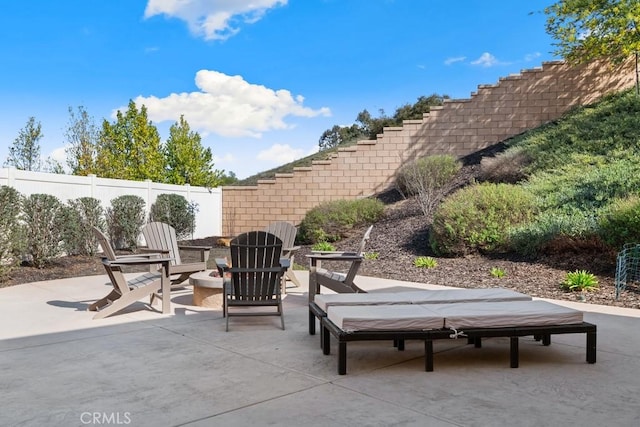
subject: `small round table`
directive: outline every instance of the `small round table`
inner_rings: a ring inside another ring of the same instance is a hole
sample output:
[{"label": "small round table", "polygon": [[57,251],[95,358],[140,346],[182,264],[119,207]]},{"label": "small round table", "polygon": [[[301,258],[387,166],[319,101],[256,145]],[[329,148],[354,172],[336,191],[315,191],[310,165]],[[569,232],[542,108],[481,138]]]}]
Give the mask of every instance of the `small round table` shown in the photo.
[{"label": "small round table", "polygon": [[223,305],[223,278],[211,276],[211,273],[217,270],[206,270],[190,275],[189,282],[193,287],[193,305],[202,307],[222,309]]}]

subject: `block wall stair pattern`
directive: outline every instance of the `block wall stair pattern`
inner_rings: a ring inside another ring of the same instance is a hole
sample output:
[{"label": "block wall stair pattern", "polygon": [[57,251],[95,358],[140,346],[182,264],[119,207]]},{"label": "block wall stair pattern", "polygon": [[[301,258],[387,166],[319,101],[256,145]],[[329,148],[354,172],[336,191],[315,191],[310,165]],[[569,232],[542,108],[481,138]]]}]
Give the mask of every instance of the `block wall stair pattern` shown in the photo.
[{"label": "block wall stair pattern", "polygon": [[273,179],[261,180],[254,186],[231,186],[223,188],[223,232],[231,236],[245,231],[261,229],[271,222],[282,220],[298,224],[308,210],[325,201],[366,197],[389,188],[392,184],[395,173],[404,162],[427,155],[440,154],[467,155],[558,118],[575,106],[593,103],[603,96],[629,87],[635,83],[635,70],[632,60],[614,68],[608,63],[598,62],[580,66],[573,66],[562,61],[543,62],[542,67],[523,70],[519,73],[500,78],[495,85],[479,85],[469,99],[448,99],[442,106],[434,107],[420,120],[406,120],[402,126],[385,128],[374,140],[363,140],[352,146],[340,148],[326,159],[313,161],[311,166],[294,168],[293,172],[277,174]]}]

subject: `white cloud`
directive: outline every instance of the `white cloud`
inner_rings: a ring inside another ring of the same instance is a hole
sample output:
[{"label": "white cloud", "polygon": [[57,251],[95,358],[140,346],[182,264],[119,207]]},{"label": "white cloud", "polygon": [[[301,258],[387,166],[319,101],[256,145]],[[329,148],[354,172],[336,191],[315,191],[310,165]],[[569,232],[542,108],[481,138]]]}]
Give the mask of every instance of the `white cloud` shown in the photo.
[{"label": "white cloud", "polygon": [[460,56],[458,57],[453,57],[447,58],[444,62],[445,65],[450,65],[457,62],[461,62],[465,60],[467,58],[464,56]]},{"label": "white cloud", "polygon": [[[200,91],[179,94],[173,93],[164,98],[139,96],[133,100],[139,108],[144,104],[146,106],[149,119],[155,122],[177,121],[182,114],[193,129],[199,131],[205,136],[211,132],[226,137],[248,137],[260,138],[264,132],[293,128],[284,121],[287,116],[306,117],[331,116],[330,109],[325,107],[316,110],[303,106],[304,98],[300,95],[293,97],[289,91],[283,89],[275,90],[259,85],[249,83],[240,76],[229,76],[216,71],[201,70],[196,73],[195,82]],[[126,111],[126,107],[120,107],[120,111]],[[111,116],[115,118],[116,109]]]},{"label": "white cloud", "polygon": [[476,60],[471,62],[472,65],[478,65],[482,67],[490,67],[501,64],[500,63],[496,57],[491,54],[487,52],[485,52]]},{"label": "white cloud", "polygon": [[203,37],[207,40],[226,40],[240,31],[238,25],[242,23],[254,23],[261,19],[269,9],[286,5],[288,0],[149,0],[144,13],[145,19],[158,15],[164,15],[177,18],[186,22],[191,32],[197,36]]},{"label": "white cloud", "polygon": [[257,156],[258,160],[269,162],[277,165],[289,163],[297,159],[304,157],[305,153],[303,149],[294,148],[287,144],[275,144],[267,149],[259,152]]},{"label": "white cloud", "polygon": [[533,52],[535,53],[527,54],[526,53],[524,60],[528,62],[531,61],[532,61],[540,57],[542,53],[538,52]]},{"label": "white cloud", "polygon": [[49,156],[51,158],[56,161],[57,161],[63,165],[65,164],[67,159],[66,151],[66,146],[62,146],[54,149]]}]

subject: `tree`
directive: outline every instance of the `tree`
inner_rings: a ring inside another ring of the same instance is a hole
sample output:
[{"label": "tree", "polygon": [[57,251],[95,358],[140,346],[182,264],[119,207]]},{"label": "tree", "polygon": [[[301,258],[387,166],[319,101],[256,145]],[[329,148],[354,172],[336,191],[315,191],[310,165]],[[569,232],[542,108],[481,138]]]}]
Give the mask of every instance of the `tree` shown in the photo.
[{"label": "tree", "polygon": [[595,59],[604,58],[611,60],[615,63],[620,63],[627,59],[631,54],[640,51],[640,3],[636,0],[561,0],[543,10],[547,15],[546,30],[556,41],[557,50],[553,52],[572,62],[588,62]]},{"label": "tree", "polygon": [[320,150],[323,150],[336,147],[336,146],[348,143],[354,142],[359,138],[365,137],[361,127],[354,123],[352,126],[345,126],[343,127],[336,125],[331,129],[325,131],[321,136],[319,140],[319,146]]},{"label": "tree", "polygon": [[9,155],[4,165],[13,166],[17,169],[29,171],[40,171],[41,167],[40,150],[39,140],[44,136],[41,131],[41,126],[40,122],[36,122],[34,117],[30,117],[25,127],[19,131],[19,135],[14,141],[13,145],[9,149]]},{"label": "tree", "polygon": [[135,102],[129,100],[128,109],[124,114],[118,110],[114,124],[104,120],[99,136],[96,160],[96,173],[102,177],[135,180],[143,180],[147,179],[161,183],[165,172],[165,164],[161,149],[160,138],[157,128],[147,119],[147,111],[144,105],[138,110]]},{"label": "tree", "polygon": [[163,151],[166,160],[166,177],[165,182],[173,184],[188,184],[196,186],[214,187],[220,184],[221,172],[214,170],[213,156],[210,148],[204,148],[201,143],[201,138],[199,134],[190,130],[190,126],[184,118],[184,116],[180,116],[180,120],[170,127],[170,134]]},{"label": "tree", "polygon": [[638,66],[638,55],[640,51],[640,3],[636,0],[561,0],[546,8],[544,12],[548,15],[546,27],[547,33],[557,40],[555,53],[574,63],[583,63],[602,58],[610,60],[615,64],[620,64],[634,54],[635,58],[636,78],[636,94],[640,96],[640,77]]},{"label": "tree", "polygon": [[71,107],[68,109],[70,117],[65,134],[67,141],[67,147],[65,150],[67,157],[66,161],[73,175],[79,175],[84,176],[95,173],[96,152],[98,143],[99,133],[97,128],[93,120],[88,114],[84,107],[78,106],[76,115]]}]

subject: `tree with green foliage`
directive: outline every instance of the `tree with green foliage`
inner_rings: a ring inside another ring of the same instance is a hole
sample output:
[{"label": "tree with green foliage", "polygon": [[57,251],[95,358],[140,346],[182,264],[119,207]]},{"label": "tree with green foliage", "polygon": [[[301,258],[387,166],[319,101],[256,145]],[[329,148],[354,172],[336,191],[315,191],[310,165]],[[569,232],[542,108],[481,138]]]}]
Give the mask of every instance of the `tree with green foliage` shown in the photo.
[{"label": "tree with green foliage", "polygon": [[555,53],[574,63],[584,63],[603,58],[618,64],[624,61],[634,54],[636,63],[636,94],[640,89],[638,78],[638,54],[640,50],[640,3],[636,0],[561,0],[543,10],[548,16],[545,31],[557,40]]},{"label": "tree with green foliage", "polygon": [[548,16],[546,26],[547,33],[557,40],[557,49],[555,53],[573,62],[586,62],[599,58],[605,58],[618,62],[624,61],[633,53],[640,51],[640,3],[636,0],[561,0],[543,10]]},{"label": "tree with green foliage", "polygon": [[5,164],[7,166],[12,166],[19,170],[34,171],[40,171],[41,167],[40,148],[39,141],[43,136],[40,122],[36,122],[34,117],[30,117],[25,127],[20,130],[18,136],[14,141],[13,145],[9,149],[9,155]]},{"label": "tree with green foliage", "polygon": [[166,162],[166,183],[177,184],[188,184],[196,186],[213,187],[218,186],[223,172],[212,169],[214,165],[211,149],[202,147],[200,135],[196,132],[191,131],[189,125],[181,114],[179,121],[171,126],[169,137],[163,149]]},{"label": "tree with green foliage", "polygon": [[95,173],[96,152],[98,143],[99,132],[93,120],[89,115],[83,106],[78,106],[76,115],[71,107],[68,109],[70,117],[65,134],[67,147],[65,150],[67,157],[67,163],[73,175],[77,175],[84,176]]},{"label": "tree with green foliage", "polygon": [[354,123],[352,126],[345,126],[343,127],[336,125],[332,128],[323,132],[319,140],[319,149],[322,150],[333,148],[348,142],[355,142],[359,138],[364,138],[365,136],[361,127]]},{"label": "tree with green foliage", "polygon": [[135,103],[132,99],[128,105],[128,109],[124,114],[120,111],[117,112],[116,121],[111,123],[104,119],[99,136],[96,161],[96,174],[102,177],[135,180],[151,180],[157,182],[163,182],[165,170],[165,162],[161,149],[160,137],[157,129],[147,117],[147,109],[143,104],[139,111]]}]

